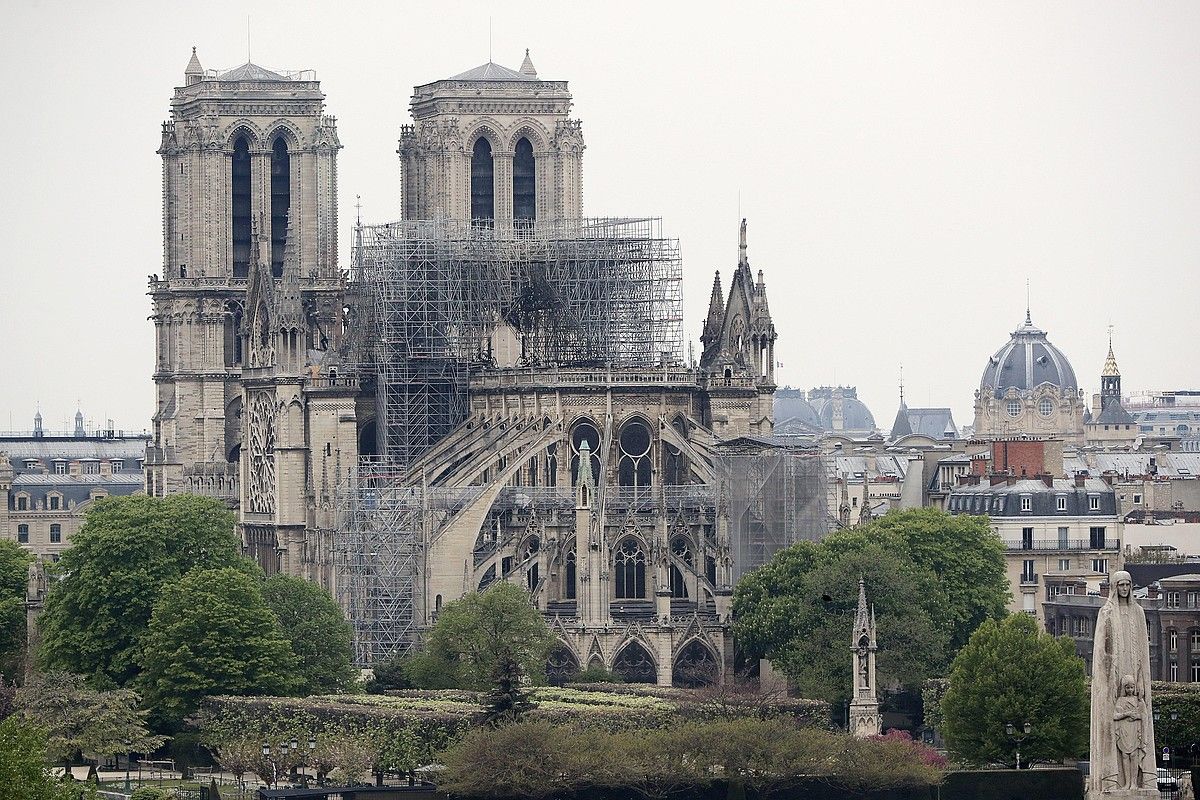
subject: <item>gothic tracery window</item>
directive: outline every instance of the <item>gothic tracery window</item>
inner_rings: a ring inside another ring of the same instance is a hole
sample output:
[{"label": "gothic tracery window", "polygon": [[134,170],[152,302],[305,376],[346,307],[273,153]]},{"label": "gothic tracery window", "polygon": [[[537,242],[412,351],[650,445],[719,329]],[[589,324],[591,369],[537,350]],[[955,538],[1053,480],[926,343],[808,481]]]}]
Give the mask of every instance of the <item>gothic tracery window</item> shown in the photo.
[{"label": "gothic tracery window", "polygon": [[613,664],[613,671],[621,676],[626,683],[655,683],[657,679],[657,670],[649,653],[643,646],[636,642],[630,642],[618,654]]},{"label": "gothic tracery window", "polygon": [[491,144],[486,137],[482,136],[475,141],[472,151],[471,166],[471,220],[490,221],[494,219],[494,171],[493,156]]},{"label": "gothic tracery window", "polygon": [[579,421],[573,428],[570,440],[571,448],[571,473],[572,487],[579,483],[579,454],[582,443],[586,441],[590,450],[590,456],[594,482],[600,484],[600,455],[599,450],[600,438],[597,428],[589,421]]},{"label": "gothic tracery window", "polygon": [[[687,584],[683,572],[676,563],[671,563],[669,570],[671,596],[675,598],[688,598]],[[689,540],[684,536],[678,536],[671,540],[671,552],[675,559],[689,567],[693,567],[693,559]]]},{"label": "gothic tracery window", "polygon": [[261,514],[272,514],[275,510],[275,460],[274,456],[275,426],[274,406],[270,392],[258,392],[251,398],[248,431],[250,464],[247,495],[250,512]]},{"label": "gothic tracery window", "polygon": [[637,539],[633,537],[627,537],[621,542],[614,555],[615,591],[617,599],[640,599],[645,597],[645,583],[646,555]]},{"label": "gothic tracery window", "polygon": [[643,421],[634,419],[628,422],[622,427],[619,438],[621,456],[618,467],[618,482],[620,486],[640,488],[649,486],[651,482],[651,463],[650,459],[651,435],[649,428]]},{"label": "gothic tracery window", "polygon": [[686,688],[695,688],[713,683],[718,675],[717,660],[711,649],[697,639],[693,639],[680,652],[675,661],[672,676],[672,686]]},{"label": "gothic tracery window", "polygon": [[536,187],[535,160],[532,145],[527,137],[521,137],[516,143],[513,162],[513,215],[515,220],[534,220],[536,216]]},{"label": "gothic tracery window", "polygon": [[290,157],[285,139],[281,136],[275,140],[272,150],[270,166],[271,216],[271,244],[272,274],[276,277],[282,277],[283,271],[291,190],[290,181]]},{"label": "gothic tracery window", "polygon": [[577,567],[576,552],[573,546],[566,554],[564,559],[565,565],[565,570],[563,593],[564,599],[571,600],[576,599]]},{"label": "gothic tracery window", "polygon": [[244,134],[235,140],[232,157],[231,178],[231,233],[233,264],[233,278],[247,278],[251,254],[251,165],[248,140]]}]

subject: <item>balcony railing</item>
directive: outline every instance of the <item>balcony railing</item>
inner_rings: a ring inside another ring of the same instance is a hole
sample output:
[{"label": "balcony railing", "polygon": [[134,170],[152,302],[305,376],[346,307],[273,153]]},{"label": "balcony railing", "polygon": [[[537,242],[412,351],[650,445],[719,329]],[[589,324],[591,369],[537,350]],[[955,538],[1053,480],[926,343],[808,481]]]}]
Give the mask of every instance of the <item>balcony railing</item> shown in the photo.
[{"label": "balcony railing", "polygon": [[1102,544],[1093,542],[1088,539],[1039,539],[1030,541],[1012,540],[1004,540],[1004,546],[1006,550],[1019,551],[1084,551],[1088,550],[1105,551],[1120,551],[1120,540],[1105,539]]}]

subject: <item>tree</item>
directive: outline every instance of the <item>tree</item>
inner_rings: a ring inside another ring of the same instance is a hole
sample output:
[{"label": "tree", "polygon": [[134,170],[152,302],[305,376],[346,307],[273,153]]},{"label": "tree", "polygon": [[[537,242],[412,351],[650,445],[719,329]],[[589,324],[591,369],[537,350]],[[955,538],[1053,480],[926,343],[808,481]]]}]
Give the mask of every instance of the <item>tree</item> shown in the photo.
[{"label": "tree", "polygon": [[51,586],[39,623],[43,632],[40,655],[45,667],[86,675],[96,685],[126,686],[138,673],[138,656],[154,606],[163,588],[191,571],[233,565],[242,560],[232,513],[216,500],[190,495],[178,495],[163,499],[144,496],[102,498],[89,510],[85,523],[56,567],[60,579]]},{"label": "tree", "polygon": [[275,616],[262,597],[261,581],[240,568],[227,567],[219,569],[194,571],[165,588],[151,615],[141,659],[142,675],[138,681],[158,722],[172,725],[194,710],[201,699],[211,695],[289,694],[298,687],[296,660]]},{"label": "tree", "polygon": [[35,678],[17,691],[16,702],[19,716],[46,733],[47,739],[43,746],[46,755],[55,763],[69,765],[78,751],[90,764],[90,773],[95,773],[97,763],[104,758],[127,752],[147,753],[162,745],[163,739],[150,734],[146,726],[146,712],[138,710],[139,696],[130,689],[98,691],[88,687],[83,676],[66,673],[50,673]]},{"label": "tree", "polygon": [[306,695],[346,691],[356,686],[358,674],[352,662],[352,629],[332,597],[320,587],[305,580],[277,573],[266,580],[263,590],[264,599],[279,620],[282,630],[298,660],[299,693]]},{"label": "tree", "polygon": [[482,592],[473,592],[445,606],[428,636],[427,647],[430,654],[444,663],[458,666],[460,688],[484,689],[491,685],[491,680],[503,658],[513,659],[531,680],[544,675],[546,660],[555,639],[543,617],[531,604],[527,593],[519,586],[506,582],[497,582]]},{"label": "tree", "polygon": [[1032,618],[1019,613],[1001,621],[985,620],[954,660],[947,689],[941,703],[942,733],[951,752],[958,758],[974,764],[1015,763],[1016,743],[1005,733],[1008,723],[1021,730],[1026,722],[1032,725],[1030,734],[1020,744],[1022,762],[1053,761],[1082,754],[1088,747],[1089,698],[1086,668],[1069,637],[1055,638],[1040,630]]},{"label": "tree", "polygon": [[79,792],[63,784],[52,775],[46,765],[46,739],[44,733],[21,718],[14,716],[0,723],[0,785],[7,800],[72,800],[79,796]]},{"label": "tree", "polygon": [[891,512],[855,529],[852,533],[897,549],[904,553],[915,563],[931,570],[937,577],[939,587],[945,598],[942,615],[951,628],[950,646],[953,653],[965,645],[973,631],[986,619],[997,619],[1005,616],[1009,597],[1009,590],[1002,542],[991,529],[985,516],[951,515],[934,507]]},{"label": "tree", "polygon": [[832,542],[801,542],[776,554],[772,561],[744,577],[734,591],[735,636],[739,645],[750,655],[767,657],[792,681],[803,696],[838,701],[848,697],[852,686],[850,640],[858,598],[858,578],[865,578],[869,599],[875,607],[879,648],[877,667],[879,684],[898,682],[909,687],[946,668],[949,631],[940,622],[942,596],[933,573],[892,548],[860,538],[843,538]]},{"label": "tree", "polygon": [[28,566],[33,560],[33,555],[14,542],[0,539],[0,682],[6,677],[11,680],[16,679],[22,671],[22,658],[26,641],[26,616],[25,599],[27,584]]}]

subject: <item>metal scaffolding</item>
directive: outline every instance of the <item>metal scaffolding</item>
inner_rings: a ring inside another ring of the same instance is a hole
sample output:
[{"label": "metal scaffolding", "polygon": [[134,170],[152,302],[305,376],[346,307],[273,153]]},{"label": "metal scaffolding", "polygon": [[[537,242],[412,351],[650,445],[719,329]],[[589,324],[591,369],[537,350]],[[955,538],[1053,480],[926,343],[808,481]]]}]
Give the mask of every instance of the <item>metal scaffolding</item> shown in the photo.
[{"label": "metal scaffolding", "polygon": [[830,530],[826,511],[828,475],[825,460],[818,450],[792,447],[764,447],[754,452],[719,452],[715,462],[720,481],[727,493],[731,548],[735,567],[734,582],[746,573],[766,563],[778,551],[799,541],[817,541]]},{"label": "metal scaffolding", "polygon": [[407,465],[451,431],[467,414],[467,370],[494,361],[493,338],[504,329],[519,342],[519,363],[530,366],[594,364],[623,367],[683,364],[681,266],[677,240],[663,238],[657,218],[521,222],[506,228],[455,220],[411,221],[360,227],[351,279],[361,297],[370,300],[374,333],[350,355],[376,380],[378,452]]}]

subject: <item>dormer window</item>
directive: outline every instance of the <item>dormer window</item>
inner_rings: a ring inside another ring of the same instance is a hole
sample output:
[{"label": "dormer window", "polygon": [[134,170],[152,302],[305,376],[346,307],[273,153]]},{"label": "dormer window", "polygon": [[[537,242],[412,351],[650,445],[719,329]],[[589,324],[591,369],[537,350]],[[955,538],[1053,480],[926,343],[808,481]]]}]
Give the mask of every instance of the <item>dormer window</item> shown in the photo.
[{"label": "dormer window", "polygon": [[1021,411],[1021,405],[1019,401],[1015,400],[1009,400],[1007,403],[1007,412],[1010,417],[1016,417],[1020,415]]},{"label": "dormer window", "polygon": [[62,506],[62,498],[60,495],[52,494],[47,497],[48,509],[52,511],[60,510]]},{"label": "dormer window", "polygon": [[89,475],[98,475],[100,471],[100,465],[98,461],[84,461],[82,464],[82,474]]},{"label": "dormer window", "polygon": [[16,497],[16,510],[21,511],[27,511],[29,508],[29,499],[28,495],[22,494]]},{"label": "dormer window", "polygon": [[1065,512],[1067,509],[1067,497],[1064,495],[1058,495],[1056,498],[1056,510],[1059,512]]},{"label": "dormer window", "polygon": [[110,467],[112,472],[116,473],[124,470],[124,461],[120,459],[114,459],[110,461]]},{"label": "dormer window", "polygon": [[1089,511],[1098,511],[1100,508],[1100,497],[1097,495],[1090,495],[1088,498],[1089,507]]},{"label": "dormer window", "polygon": [[26,459],[24,462],[24,468],[27,470],[37,470],[40,466],[40,461],[36,459]]},{"label": "dormer window", "polygon": [[1021,512],[1032,512],[1032,495],[1021,495]]},{"label": "dormer window", "polygon": [[69,462],[62,460],[55,460],[53,463],[54,473],[60,475],[68,474],[69,470]]}]

